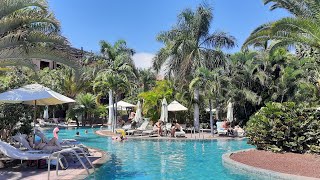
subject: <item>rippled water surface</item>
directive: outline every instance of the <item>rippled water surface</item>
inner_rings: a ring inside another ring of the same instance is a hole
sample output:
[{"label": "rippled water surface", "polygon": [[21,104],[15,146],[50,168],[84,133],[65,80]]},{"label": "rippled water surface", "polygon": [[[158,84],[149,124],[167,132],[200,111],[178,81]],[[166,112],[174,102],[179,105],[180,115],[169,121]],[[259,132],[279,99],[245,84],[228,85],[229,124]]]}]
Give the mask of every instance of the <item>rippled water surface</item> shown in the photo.
[{"label": "rippled water surface", "polygon": [[[95,129],[88,129],[88,134],[84,133],[85,129],[76,129],[60,129],[59,138],[75,138],[79,140],[85,145],[101,149],[107,151],[112,158],[96,171],[95,178],[92,174],[88,179],[175,179],[217,179],[227,180],[231,179],[238,180],[250,179],[249,177],[232,173],[227,169],[223,167],[221,157],[224,153],[243,149],[252,148],[252,146],[246,144],[246,140],[198,140],[194,141],[186,140],[127,140],[123,142],[116,142],[111,140],[111,138],[103,137],[94,134]],[[80,137],[75,137],[76,131],[80,131]],[[47,131],[48,135],[52,137],[51,131]]]}]

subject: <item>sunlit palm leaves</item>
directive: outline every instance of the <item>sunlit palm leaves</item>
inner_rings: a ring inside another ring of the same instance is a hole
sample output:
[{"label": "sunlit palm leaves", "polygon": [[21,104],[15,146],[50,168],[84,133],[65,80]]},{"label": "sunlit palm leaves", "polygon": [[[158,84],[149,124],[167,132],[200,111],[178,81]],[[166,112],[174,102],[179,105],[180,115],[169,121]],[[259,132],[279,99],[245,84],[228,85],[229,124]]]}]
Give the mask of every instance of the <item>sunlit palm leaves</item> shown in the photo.
[{"label": "sunlit palm leaves", "polygon": [[243,49],[251,45],[255,46],[264,42],[272,40],[273,41],[268,48],[272,51],[279,47],[285,47],[297,45],[302,45],[318,49],[320,48],[320,3],[316,0],[306,0],[302,1],[290,0],[264,0],[264,3],[267,4],[272,3],[271,10],[279,8],[285,9],[292,14],[292,17],[287,17],[270,23],[264,24],[254,30],[244,44]]},{"label": "sunlit palm leaves", "polygon": [[178,22],[171,30],[160,33],[157,39],[165,45],[156,55],[153,61],[153,68],[158,71],[160,70],[163,64],[167,71],[167,75],[172,75],[182,80],[185,79],[191,79],[190,75],[199,67],[205,67],[211,69],[223,63],[224,55],[220,48],[230,48],[235,46],[235,38],[223,32],[218,32],[209,33],[210,25],[213,18],[212,12],[212,8],[205,5],[201,5],[194,11],[188,9],[184,10],[178,17]]},{"label": "sunlit palm leaves", "polygon": [[106,95],[109,90],[111,90],[118,95],[122,93],[129,92],[129,87],[134,85],[133,81],[136,77],[137,73],[134,63],[132,59],[132,56],[134,52],[133,50],[127,47],[126,42],[122,40],[119,40],[112,45],[105,41],[100,41],[101,51],[104,60],[102,61],[106,68],[101,69],[98,73],[93,86],[95,91],[99,96]]},{"label": "sunlit palm leaves", "polygon": [[51,12],[50,14],[47,4],[45,0],[4,0],[0,2],[0,66],[14,66],[16,65],[34,68],[31,62],[32,59],[46,59],[55,61],[73,68],[78,72],[80,65],[77,60],[83,55],[79,50],[74,49],[70,47],[66,39],[60,35],[60,25]]}]

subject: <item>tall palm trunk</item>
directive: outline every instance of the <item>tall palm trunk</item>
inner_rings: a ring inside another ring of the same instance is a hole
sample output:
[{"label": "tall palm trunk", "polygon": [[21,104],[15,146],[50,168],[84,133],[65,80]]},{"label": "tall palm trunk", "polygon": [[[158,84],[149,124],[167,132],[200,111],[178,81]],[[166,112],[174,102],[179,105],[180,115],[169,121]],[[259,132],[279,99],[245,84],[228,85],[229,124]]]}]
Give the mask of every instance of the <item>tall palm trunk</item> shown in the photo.
[{"label": "tall palm trunk", "polygon": [[199,129],[199,103],[198,105],[199,101],[199,89],[197,86],[194,91],[194,101],[195,99],[194,108],[194,123],[195,131],[197,131],[198,133]]},{"label": "tall palm trunk", "polygon": [[113,118],[113,113],[114,115],[113,111],[113,107],[114,109],[113,104],[114,104],[113,101],[113,93],[111,89],[109,91],[109,106],[112,105],[112,109],[110,106],[109,109],[109,114],[108,123],[107,123],[109,127],[111,125],[113,121],[112,122]]},{"label": "tall palm trunk", "polygon": [[115,129],[117,125],[117,95],[115,95],[115,103],[114,116],[113,132],[115,132]]},{"label": "tall palm trunk", "polygon": [[209,103],[210,113],[210,124],[212,137],[214,135],[213,122],[213,118],[212,105],[212,101],[213,100],[209,99]]},{"label": "tall palm trunk", "polygon": [[219,105],[218,98],[216,98],[216,120],[219,120]]}]

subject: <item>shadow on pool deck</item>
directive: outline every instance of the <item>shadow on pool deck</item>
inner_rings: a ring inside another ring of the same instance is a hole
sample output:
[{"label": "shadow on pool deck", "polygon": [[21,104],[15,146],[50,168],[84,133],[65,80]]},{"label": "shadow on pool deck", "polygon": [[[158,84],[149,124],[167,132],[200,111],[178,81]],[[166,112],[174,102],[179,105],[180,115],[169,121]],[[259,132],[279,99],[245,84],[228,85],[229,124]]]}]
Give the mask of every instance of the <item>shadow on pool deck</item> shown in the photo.
[{"label": "shadow on pool deck", "polygon": [[[47,173],[47,166],[43,167],[45,168],[40,169],[35,166],[36,167],[30,167],[26,166],[26,163],[20,164],[20,160],[16,160],[18,163],[18,165],[5,168],[1,169],[0,172],[0,179],[11,179],[15,180],[22,179],[27,180],[36,179],[40,179],[42,180],[47,179],[48,174]],[[56,176],[55,167],[51,167],[50,175],[50,179],[83,179],[87,177],[88,175],[86,171],[78,161],[74,163],[72,159],[67,157],[69,166],[68,169],[64,170],[59,170],[59,176]],[[102,151],[90,148],[90,152],[91,156],[89,158],[96,168],[106,162],[109,158],[106,153]],[[89,163],[84,159],[86,158],[81,158],[87,167],[89,168],[91,167]],[[93,169],[89,169],[91,174],[93,171]]]}]

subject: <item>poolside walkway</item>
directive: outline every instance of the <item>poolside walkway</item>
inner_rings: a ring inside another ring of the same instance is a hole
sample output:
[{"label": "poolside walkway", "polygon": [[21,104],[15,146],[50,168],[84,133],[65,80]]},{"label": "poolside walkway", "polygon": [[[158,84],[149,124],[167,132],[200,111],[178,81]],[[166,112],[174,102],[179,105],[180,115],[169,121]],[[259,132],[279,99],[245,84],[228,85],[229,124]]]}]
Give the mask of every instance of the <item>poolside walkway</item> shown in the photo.
[{"label": "poolside walkway", "polygon": [[[244,139],[240,137],[221,136],[220,136],[216,134],[213,136],[212,137],[211,133],[206,132],[202,132],[200,133],[193,134],[189,133],[186,133],[186,137],[177,137],[177,138],[169,136],[162,136],[160,137],[156,136],[152,136],[146,135],[148,136],[143,136],[127,135],[126,137],[129,139],[173,139],[178,140],[176,139],[183,140],[203,140],[222,139],[226,140],[231,139]],[[96,134],[103,136],[107,136],[110,137],[115,136],[117,135],[113,133],[109,130],[100,130],[96,131]]]},{"label": "poolside walkway", "polygon": [[260,168],[277,172],[289,174],[314,178],[320,178],[320,155],[308,154],[286,153],[275,153],[267,151],[259,150],[251,150],[247,151],[239,152],[231,154],[230,158],[235,161],[251,166],[258,168]]},{"label": "poolside walkway", "polygon": [[[5,179],[16,180],[20,179],[29,180],[43,180],[48,178],[47,168],[39,169],[36,167],[27,167],[25,163],[21,164],[20,164],[13,167],[0,169],[0,179]],[[55,168],[51,168],[50,175],[50,179],[73,180],[84,179],[88,176],[86,170],[82,168],[80,162],[73,163],[73,162],[69,160],[68,163],[69,163],[69,167],[65,170],[59,170],[59,176],[56,176]],[[96,168],[100,166],[106,162],[109,158],[109,156],[104,152],[97,149],[89,148],[90,154],[89,158],[92,162]],[[85,163],[88,168],[90,167],[89,163]],[[90,169],[90,173],[94,173],[92,169]],[[85,158],[83,158],[83,162],[87,162],[85,160]]]}]

